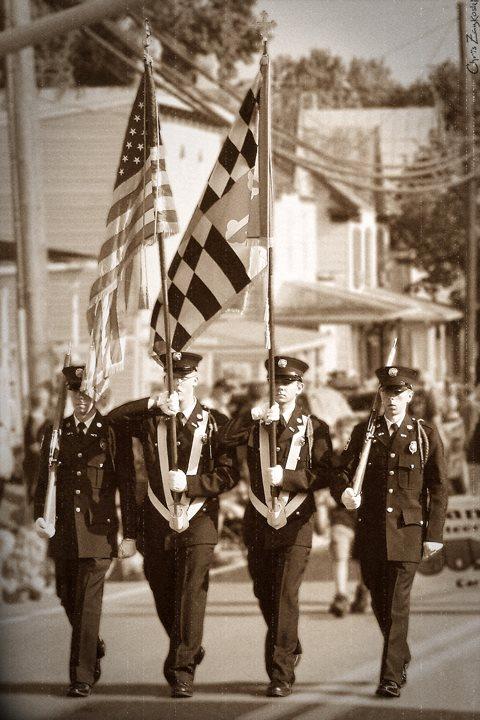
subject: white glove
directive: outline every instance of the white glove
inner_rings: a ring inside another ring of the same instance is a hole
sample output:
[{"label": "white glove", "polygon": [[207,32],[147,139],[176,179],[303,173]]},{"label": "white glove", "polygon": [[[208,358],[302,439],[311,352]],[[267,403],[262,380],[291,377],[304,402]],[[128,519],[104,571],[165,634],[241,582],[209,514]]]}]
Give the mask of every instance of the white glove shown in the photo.
[{"label": "white glove", "polygon": [[118,558],[123,559],[131,557],[136,554],[136,540],[128,538],[124,538],[120,544],[118,548]]},{"label": "white glove", "polygon": [[251,409],[251,415],[253,420],[261,420],[268,424],[279,420],[280,416],[280,412],[278,403],[275,403],[270,407],[267,402]]},{"label": "white glove", "polygon": [[184,492],[187,488],[187,482],[186,475],[183,471],[179,470],[169,470],[169,484],[171,492]]},{"label": "white glove", "polygon": [[35,522],[35,529],[38,535],[43,538],[49,539],[53,537],[55,533],[55,529],[53,525],[45,521],[44,517],[38,517]]},{"label": "white glove", "polygon": [[346,508],[349,510],[353,510],[358,509],[361,503],[361,495],[355,495],[353,488],[350,487],[345,489],[341,496],[341,500]]},{"label": "white glove", "polygon": [[423,559],[427,559],[442,549],[443,543],[436,542],[430,541],[423,541]]},{"label": "white glove", "polygon": [[167,390],[158,395],[156,400],[156,404],[161,410],[165,415],[172,416],[177,414],[180,410],[178,393],[175,391],[169,395]]},{"label": "white glove", "polygon": [[270,483],[273,487],[277,487],[281,485],[283,478],[283,468],[279,465],[268,468],[268,478]]}]

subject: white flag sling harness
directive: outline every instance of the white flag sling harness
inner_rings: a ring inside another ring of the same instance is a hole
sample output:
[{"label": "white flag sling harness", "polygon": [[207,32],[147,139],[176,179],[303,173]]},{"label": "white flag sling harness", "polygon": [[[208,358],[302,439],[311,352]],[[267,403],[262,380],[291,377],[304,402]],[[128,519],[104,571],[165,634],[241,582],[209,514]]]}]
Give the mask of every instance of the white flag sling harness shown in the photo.
[{"label": "white flag sling harness", "polygon": [[[205,497],[199,497],[191,499],[187,497],[185,492],[181,494],[180,500],[177,507],[177,516],[175,516],[175,503],[169,485],[169,473],[167,427],[165,422],[159,421],[157,428],[157,442],[161,479],[167,507],[160,501],[149,484],[148,489],[148,496],[155,509],[168,521],[171,528],[177,532],[182,532],[188,528],[189,522],[201,508],[205,501]],[[199,464],[203,446],[202,438],[206,435],[208,420],[208,411],[202,410],[202,419],[194,432],[186,476],[192,476],[197,474]]]},{"label": "white flag sling harness", "polygon": [[[266,519],[268,524],[275,529],[279,529],[285,525],[289,516],[303,503],[307,496],[305,492],[298,492],[289,502],[289,492],[281,491],[278,498],[279,509],[275,510],[272,500],[270,484],[268,478],[267,471],[270,465],[269,454],[269,434],[263,422],[259,427],[259,448],[262,478],[264,493],[267,504],[262,503],[249,486],[249,498],[255,509]],[[302,421],[292,438],[284,470],[292,470],[296,469],[302,446],[305,444],[305,438],[308,422],[308,416],[302,415]]]}]

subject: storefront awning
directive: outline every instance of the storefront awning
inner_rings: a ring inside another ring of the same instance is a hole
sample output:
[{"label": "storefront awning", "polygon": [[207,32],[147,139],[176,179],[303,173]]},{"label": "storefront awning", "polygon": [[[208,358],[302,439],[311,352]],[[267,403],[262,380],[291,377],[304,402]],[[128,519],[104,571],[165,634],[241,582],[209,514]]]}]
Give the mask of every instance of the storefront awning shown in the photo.
[{"label": "storefront awning", "polygon": [[455,308],[380,288],[356,291],[325,283],[287,282],[282,285],[277,302],[276,315],[278,322],[291,325],[316,328],[320,324],[363,324],[399,321],[407,323],[426,323],[430,324],[450,322],[462,318],[462,313]]},{"label": "storefront awning", "polygon": [[[239,313],[227,312],[217,320],[212,323],[207,329],[191,346],[192,350],[204,351],[213,350],[217,353],[236,351],[249,354],[257,353],[265,355],[264,323],[260,321],[246,320]],[[314,349],[325,344],[317,332],[275,324],[275,341],[277,351],[285,354]]]}]

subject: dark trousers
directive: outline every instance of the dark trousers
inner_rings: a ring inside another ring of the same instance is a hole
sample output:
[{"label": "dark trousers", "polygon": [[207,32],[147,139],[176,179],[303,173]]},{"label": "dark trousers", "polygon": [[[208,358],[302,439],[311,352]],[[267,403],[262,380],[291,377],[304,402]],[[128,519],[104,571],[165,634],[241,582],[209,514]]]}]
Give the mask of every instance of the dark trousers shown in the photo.
[{"label": "dark trousers", "polygon": [[112,560],[108,558],[87,558],[61,557],[55,559],[56,587],[57,594],[70,622],[72,629],[70,656],[70,682],[84,682],[92,685],[94,680],[94,672],[97,656],[97,649],[105,576]]},{"label": "dark trousers", "polygon": [[383,636],[384,641],[380,674],[381,679],[392,680],[400,684],[404,664],[410,662],[411,657],[407,640],[410,606],[410,594],[418,563],[410,562],[395,562],[384,559],[361,558],[361,566],[363,578],[371,594],[372,608]]},{"label": "dark trousers", "polygon": [[301,651],[298,635],[299,607],[299,590],[311,548],[300,546],[279,547],[273,550],[259,549],[253,546],[248,548],[248,567],[253,583],[254,593],[259,602],[261,611],[267,626],[267,632],[265,644],[265,659],[267,674],[272,682],[279,681],[293,683],[295,679],[294,670],[295,655]]},{"label": "dark trousers", "polygon": [[144,552],[144,572],[153,594],[158,616],[170,640],[169,652],[164,665],[164,675],[170,684],[188,679],[193,679],[198,655],[201,646],[209,580],[209,571],[213,561],[214,544],[203,544],[184,547],[174,541],[168,549],[146,542]]}]

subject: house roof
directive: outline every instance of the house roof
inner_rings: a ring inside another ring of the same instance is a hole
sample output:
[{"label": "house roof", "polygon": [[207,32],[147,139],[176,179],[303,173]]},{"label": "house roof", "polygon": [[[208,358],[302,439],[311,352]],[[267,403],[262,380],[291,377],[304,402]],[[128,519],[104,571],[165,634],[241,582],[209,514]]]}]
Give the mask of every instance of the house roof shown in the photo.
[{"label": "house roof", "polygon": [[[96,112],[108,109],[114,110],[118,108],[131,107],[137,90],[137,81],[133,84],[128,86],[116,86],[84,87],[76,89],[68,89],[60,93],[54,88],[44,88],[38,91],[37,104],[38,114],[41,119],[48,119],[88,112]],[[212,125],[212,120],[203,115],[200,111],[194,111],[191,106],[164,90],[157,88],[156,95],[158,104],[163,115],[172,115],[177,118],[186,117]],[[0,91],[0,124],[6,123],[6,100],[5,91]],[[219,108],[212,102],[212,110],[218,117],[218,125],[224,125],[228,124],[228,118],[220,115]]]},{"label": "house roof", "polygon": [[356,291],[325,283],[287,282],[282,285],[275,316],[280,323],[316,328],[320,324],[362,324],[401,321],[405,323],[441,323],[461,319],[462,313],[453,307],[378,288]]},{"label": "house roof", "polygon": [[[383,165],[407,165],[414,160],[419,150],[429,144],[432,131],[438,129],[438,117],[436,109],[431,107],[383,108],[350,108],[332,109],[308,108],[302,107],[299,114],[299,135],[319,150],[345,161],[364,163],[366,175],[378,166],[379,161]],[[325,182],[341,194],[346,202],[359,208],[374,209],[375,200],[370,190],[356,190],[339,182],[332,182],[325,179]],[[309,156],[309,152],[301,151],[303,155]]]}]

